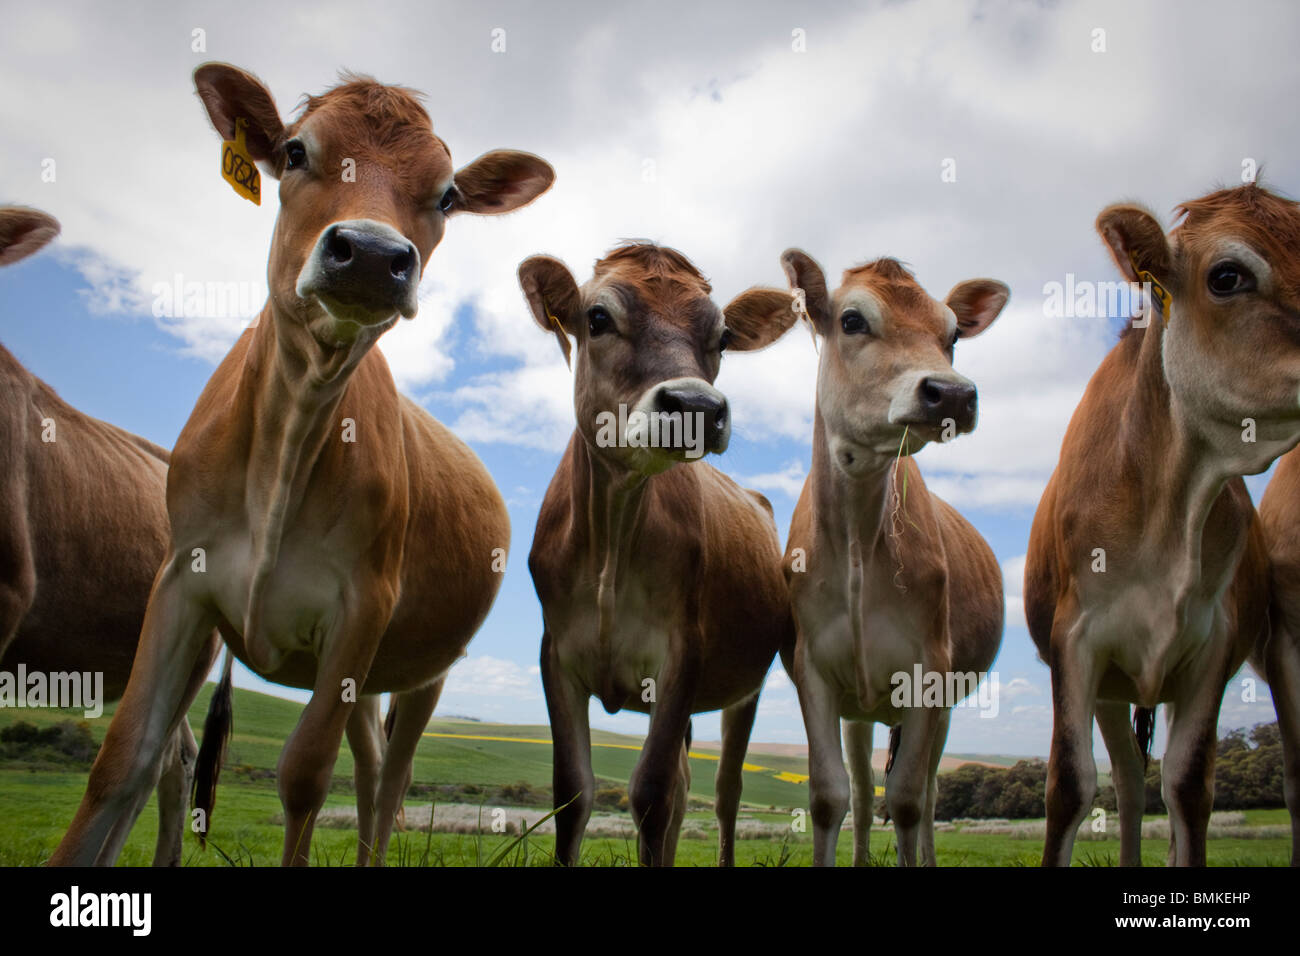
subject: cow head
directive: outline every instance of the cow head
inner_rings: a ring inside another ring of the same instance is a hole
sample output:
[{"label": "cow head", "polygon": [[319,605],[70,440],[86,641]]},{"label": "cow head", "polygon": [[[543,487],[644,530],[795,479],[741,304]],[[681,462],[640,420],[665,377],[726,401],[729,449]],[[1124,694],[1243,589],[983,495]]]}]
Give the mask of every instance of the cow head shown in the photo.
[{"label": "cow head", "polygon": [[531,257],[519,267],[520,282],[536,323],[556,336],[568,360],[571,338],[576,342],[575,408],[579,430],[596,453],[647,476],[728,446],[731,422],[727,400],[713,385],[725,350],[759,349],[777,338],[783,329],[727,320],[711,299],[711,285],[685,256],[673,249],[646,242],[630,242],[618,246],[595,264],[593,278],[580,288],[564,263],[546,256]]},{"label": "cow head", "polygon": [[432,250],[439,243],[448,219],[460,213],[497,214],[521,207],[548,189],[554,179],[552,168],[537,156],[515,151],[493,151],[457,171],[414,91],[351,75],[320,96],[308,96],[299,116],[285,125],[268,90],[252,75],[231,65],[209,63],[195,70],[195,86],[215,129],[226,140],[234,139],[241,120],[249,155],[279,183],[280,208],[268,264],[268,282],[276,317],[306,330],[325,349],[370,343],[402,316],[412,318],[417,310],[417,287]]},{"label": "cow head", "polygon": [[1195,439],[1214,449],[1234,474],[1258,473],[1300,440],[1300,206],[1252,183],[1210,194],[1179,206],[1180,224],[1167,236],[1154,215],[1137,205],[1111,205],[1098,216],[1097,227],[1121,272],[1131,282],[1158,282],[1172,297],[1167,317],[1149,313],[1147,333],[1153,323],[1160,336],[1162,370],[1180,409],[1181,424],[1195,432]]},{"label": "cow head", "polygon": [[[782,255],[782,265],[821,343],[817,398],[833,460],[846,474],[857,475],[873,472],[903,452],[911,455],[932,440],[941,440],[974,430],[978,399],[975,386],[952,368],[957,340],[977,336],[992,324],[1008,300],[1009,290],[1002,282],[978,278],[957,284],[943,303],[929,296],[905,267],[893,259],[880,259],[846,271],[839,289],[830,295],[822,268],[803,251],[791,248]],[[727,307],[728,314],[743,307],[757,311],[756,290],[750,290]],[[779,305],[773,301],[770,322],[785,321]]]}]

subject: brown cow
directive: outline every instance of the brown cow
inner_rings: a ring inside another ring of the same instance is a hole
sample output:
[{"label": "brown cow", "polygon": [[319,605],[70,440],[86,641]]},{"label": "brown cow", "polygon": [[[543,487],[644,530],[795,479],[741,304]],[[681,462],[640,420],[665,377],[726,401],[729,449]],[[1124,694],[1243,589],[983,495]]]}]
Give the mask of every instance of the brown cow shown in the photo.
[{"label": "brown cow", "polygon": [[[1069,865],[1076,830],[1091,804],[1096,786],[1092,725],[1095,716],[1111,758],[1120,816],[1122,865],[1140,865],[1140,833],[1144,796],[1143,751],[1149,746],[1151,710],[1165,701],[1170,735],[1162,766],[1162,791],[1171,823],[1170,865],[1204,865],[1212,800],[1218,716],[1225,685],[1247,657],[1267,621],[1268,561],[1261,529],[1241,476],[1260,472],[1300,440],[1300,336],[1296,335],[1300,291],[1300,209],[1252,183],[1208,195],[1180,206],[1181,223],[1168,236],[1152,214],[1137,205],[1111,205],[1097,219],[1098,230],[1128,281],[1147,283],[1164,306],[1125,331],[1094,374],[1064,438],[1059,464],[1041,499],[1030,537],[1023,592],[1029,630],[1052,675],[1054,723],[1047,787],[1047,828],[1043,865]],[[1139,704],[1138,739],[1129,723],[1129,703]]]},{"label": "brown cow", "polygon": [[1271,567],[1270,633],[1257,645],[1250,659],[1256,670],[1268,680],[1272,694],[1281,738],[1284,769],[1284,792],[1291,819],[1292,841],[1291,866],[1300,866],[1300,450],[1294,450],[1282,456],[1260,502],[1259,518],[1264,530]]},{"label": "brown cow", "polygon": [[[167,450],[69,406],[45,383],[31,374],[5,349],[0,346],[0,460],[3,515],[0,519],[0,564],[5,570],[0,595],[0,670],[14,675],[21,664],[29,674],[78,672],[102,675],[98,705],[120,698],[128,680],[151,582],[165,554],[168,528],[165,498]],[[159,801],[159,826],[153,865],[180,865],[196,746],[188,722],[183,719],[168,738],[156,785]],[[53,217],[27,208],[0,207],[0,265],[7,265],[35,252],[60,231]]]},{"label": "brown cow", "polygon": [[691,714],[722,709],[723,744],[716,780],[721,865],[734,863],[734,832],[741,791],[741,770],[763,678],[790,631],[789,609],[780,570],[779,541],[770,505],[762,495],[742,488],[705,462],[673,467],[727,447],[731,425],[726,398],[713,387],[724,349],[753,350],[772,342],[794,319],[788,294],[768,293],[764,306],[784,309],[784,324],[756,324],[756,316],[738,308],[723,314],[712,301],[710,284],[679,251],[638,241],[617,247],[596,263],[593,278],[580,288],[564,264],[546,256],[531,257],[518,268],[521,284],[537,324],[556,335],[567,359],[571,335],[576,341],[575,406],[577,426],[543,502],[528,563],[544,614],[541,669],[554,742],[554,799],[558,808],[556,862],[575,866],[593,797],[588,705],[595,695],[610,714],[625,708],[651,714],[649,733],[628,787],[644,865],[672,865],[689,786],[688,753]]},{"label": "brown cow", "polygon": [[[105,739],[82,804],[52,862],[63,864],[111,863],[119,851],[112,828],[133,809],[156,764],[162,743],[192,699],[210,664],[203,637],[215,623],[234,654],[269,680],[314,691],[280,758],[276,780],[287,819],[283,864],[307,865],[313,824],[327,791],[340,742],[351,717],[365,721],[364,734],[379,740],[378,708],[355,705],[359,694],[396,693],[398,711],[378,782],[376,861],[381,861],[416,747],[446,676],[493,603],[501,579],[494,566],[509,544],[505,505],[484,466],[462,442],[410,400],[398,394],[385,360],[373,346],[382,333],[417,310],[417,285],[450,215],[506,212],[530,202],[553,182],[552,169],[535,155],[506,151],[491,152],[458,172],[412,92],[357,76],[314,98],[286,128],[267,89],[254,76],[225,64],[206,64],[194,73],[198,93],[218,134],[232,140],[242,120],[251,156],[280,179],[280,205],[268,266],[270,298],[253,327],[245,331],[209,381],[174,449],[167,491],[172,530],[168,556],[155,579],[132,677]],[[355,161],[355,182],[339,175],[346,159]]]},{"label": "brown cow", "polygon": [[[977,689],[998,651],[1004,621],[1000,566],[986,541],[952,507],[928,491],[912,455],[932,440],[947,440],[976,426],[976,386],[951,368],[956,342],[982,333],[997,318],[1010,295],[1005,284],[984,278],[961,282],[942,303],[930,297],[902,264],[888,257],[845,271],[840,287],[831,296],[821,267],[801,250],[787,250],[781,262],[821,342],[811,467],[792,518],[784,563],[798,635],[791,668],[808,734],[814,865],[834,865],[838,834],[852,795],[855,865],[868,865],[874,790],[870,760],[874,722],[893,725],[886,800],[896,828],[898,864],[935,863],[933,826],[939,764],[947,734],[951,708]],[[841,752],[841,717],[847,734],[852,786]]]}]

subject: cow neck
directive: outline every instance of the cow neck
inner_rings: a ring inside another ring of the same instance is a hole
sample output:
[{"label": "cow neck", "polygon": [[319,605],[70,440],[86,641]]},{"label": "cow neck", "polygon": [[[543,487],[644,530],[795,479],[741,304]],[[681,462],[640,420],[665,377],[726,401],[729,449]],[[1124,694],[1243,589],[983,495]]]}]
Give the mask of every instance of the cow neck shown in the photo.
[{"label": "cow neck", "polygon": [[625,565],[630,551],[627,545],[637,525],[649,477],[609,460],[592,449],[581,433],[575,443],[575,471],[573,515],[586,514],[588,559],[590,568],[597,571],[598,646],[603,664],[602,701],[608,710],[615,697],[612,661],[612,635],[620,566]]},{"label": "cow neck", "polygon": [[1200,584],[1203,535],[1208,518],[1227,481],[1234,476],[1231,468],[1202,436],[1186,409],[1170,388],[1164,374],[1162,350],[1164,326],[1153,320],[1141,338],[1133,380],[1123,408],[1119,432],[1120,460],[1130,464],[1126,471],[1140,482],[1142,511],[1147,518],[1141,530],[1144,551],[1172,571],[1177,595],[1186,596]]},{"label": "cow neck", "polygon": [[867,706],[869,682],[868,657],[862,619],[862,601],[866,561],[873,560],[877,552],[876,545],[885,530],[886,503],[889,498],[892,463],[859,477],[849,477],[832,461],[825,422],[818,402],[815,411],[812,461],[810,472],[815,532],[820,540],[818,551],[828,551],[819,561],[828,561],[831,567],[846,568],[845,592],[854,652],[858,700],[863,707]]},{"label": "cow neck", "polygon": [[251,662],[265,672],[276,670],[280,656],[261,627],[265,588],[276,565],[285,530],[295,516],[316,462],[335,427],[336,412],[354,369],[374,340],[362,337],[348,349],[329,349],[321,346],[302,325],[291,318],[278,317],[269,301],[258,318],[242,371],[236,405],[249,411],[248,458],[245,479],[245,505],[253,559],[244,626],[244,642]]}]

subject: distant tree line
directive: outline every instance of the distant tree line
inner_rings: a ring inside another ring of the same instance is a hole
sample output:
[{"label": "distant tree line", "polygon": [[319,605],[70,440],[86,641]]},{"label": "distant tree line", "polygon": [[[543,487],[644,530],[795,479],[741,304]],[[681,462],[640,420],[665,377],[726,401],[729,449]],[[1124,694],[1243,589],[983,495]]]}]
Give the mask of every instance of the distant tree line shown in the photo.
[{"label": "distant tree line", "polygon": [[[969,763],[939,777],[935,819],[944,820],[971,818],[1035,819],[1045,817],[1046,762],[1036,758],[1019,761],[1008,768]],[[1225,810],[1284,807],[1281,741],[1276,722],[1228,732],[1217,744],[1214,809]],[[1146,772],[1146,813],[1166,813],[1160,793],[1160,761],[1152,758]],[[1113,784],[1100,787],[1093,805],[1113,811],[1117,808]]]}]

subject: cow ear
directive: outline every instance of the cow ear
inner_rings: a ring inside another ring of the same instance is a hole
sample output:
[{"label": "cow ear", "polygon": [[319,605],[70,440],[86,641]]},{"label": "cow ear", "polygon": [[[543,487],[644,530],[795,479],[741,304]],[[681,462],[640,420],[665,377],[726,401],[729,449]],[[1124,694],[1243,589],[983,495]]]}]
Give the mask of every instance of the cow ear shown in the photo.
[{"label": "cow ear", "polygon": [[455,201],[447,213],[464,212],[491,215],[508,212],[526,205],[549,189],[555,178],[554,169],[541,158],[526,152],[507,150],[496,150],[482,156],[455,174]]},{"label": "cow ear", "polygon": [[813,324],[815,332],[824,337],[828,335],[830,326],[830,302],[824,272],[814,259],[801,250],[792,248],[785,251],[781,257],[781,263],[796,299],[802,289],[805,309]]},{"label": "cow ear", "polygon": [[1129,282],[1141,282],[1140,272],[1148,272],[1158,281],[1167,285],[1171,280],[1173,254],[1164,231],[1155,216],[1140,206],[1129,204],[1118,204],[1107,207],[1098,217],[1095,227],[1107,245],[1118,268]]},{"label": "cow ear", "polygon": [[196,91],[216,132],[225,140],[235,140],[238,120],[245,120],[245,142],[251,158],[277,173],[280,168],[278,152],[284,140],[285,129],[271,94],[261,82],[250,73],[225,63],[205,63],[193,72]]},{"label": "cow ear", "polygon": [[990,279],[973,279],[961,282],[953,288],[946,299],[946,303],[956,314],[958,338],[971,338],[985,331],[999,315],[1009,299],[1010,289],[1004,283]]},{"label": "cow ear", "polygon": [[36,252],[54,238],[61,230],[57,220],[45,213],[22,207],[0,207],[0,265],[8,265],[19,261]]},{"label": "cow ear", "polygon": [[577,336],[580,305],[580,296],[576,282],[564,263],[552,257],[539,255],[527,259],[518,267],[518,278],[533,317],[540,327],[556,336],[567,365],[570,365],[571,346],[569,340],[570,335]]},{"label": "cow ear", "polygon": [[739,294],[723,309],[726,326],[729,334],[726,350],[751,351],[766,347],[781,337],[799,318],[792,294],[785,290],[755,287]]}]

